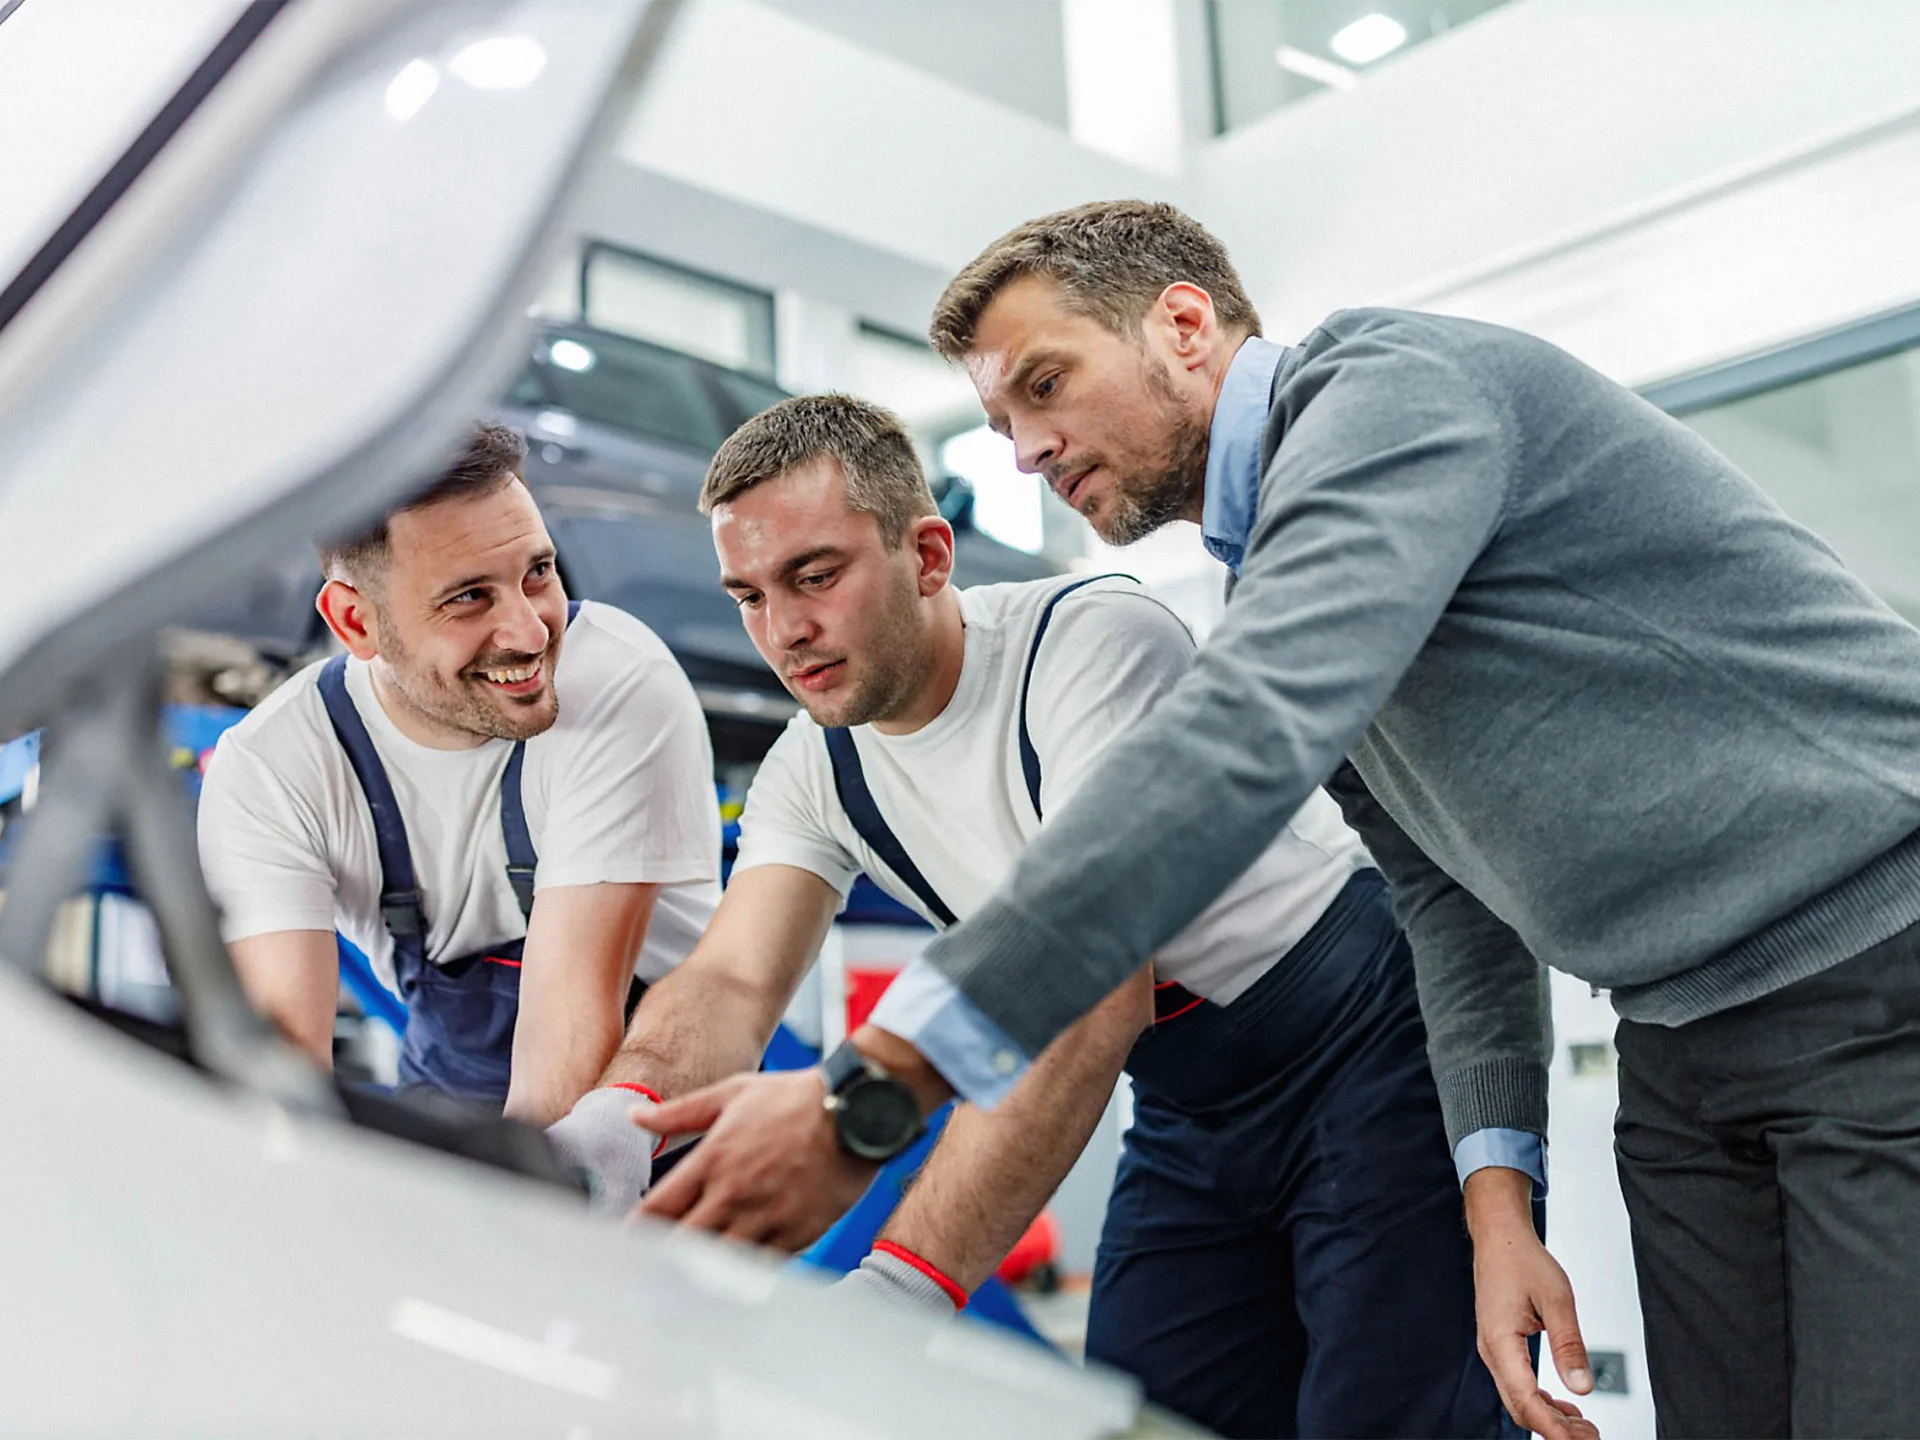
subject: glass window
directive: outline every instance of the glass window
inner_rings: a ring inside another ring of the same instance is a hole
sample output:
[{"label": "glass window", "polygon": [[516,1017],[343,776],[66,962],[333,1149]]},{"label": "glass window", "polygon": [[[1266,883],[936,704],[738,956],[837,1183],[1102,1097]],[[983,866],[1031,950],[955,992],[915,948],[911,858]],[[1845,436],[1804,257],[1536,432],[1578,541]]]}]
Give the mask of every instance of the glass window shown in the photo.
[{"label": "glass window", "polygon": [[1208,12],[1216,82],[1215,130],[1223,133],[1325,89],[1356,87],[1372,67],[1501,5],[1509,0],[1209,0]]},{"label": "glass window", "polygon": [[1681,419],[1742,468],[1792,516],[1829,543],[1853,571],[1906,618],[1920,624],[1920,346],[1685,414]]},{"label": "glass window", "polygon": [[893,410],[917,437],[948,435],[985,419],[967,372],[938,355],[924,340],[862,321],[855,334],[852,355],[854,392]]},{"label": "glass window", "polygon": [[585,322],[600,329],[630,335],[731,368],[771,376],[774,369],[774,307],[772,295],[595,241],[587,246],[581,259]]},{"label": "glass window", "polygon": [[731,430],[786,398],[786,393],[772,383],[747,375],[717,369],[710,374],[733,412],[727,418]]},{"label": "glass window", "polygon": [[716,449],[727,432],[699,380],[697,362],[618,337],[583,330],[558,332],[541,342],[531,369],[509,395],[509,404],[551,405],[571,412],[582,419],[708,451]]},{"label": "glass window", "polygon": [[940,472],[964,478],[973,490],[972,523],[977,530],[1015,549],[1034,554],[1042,552],[1044,539],[1044,486],[1039,477],[1018,471],[1010,442],[982,424],[944,441],[939,450]]}]

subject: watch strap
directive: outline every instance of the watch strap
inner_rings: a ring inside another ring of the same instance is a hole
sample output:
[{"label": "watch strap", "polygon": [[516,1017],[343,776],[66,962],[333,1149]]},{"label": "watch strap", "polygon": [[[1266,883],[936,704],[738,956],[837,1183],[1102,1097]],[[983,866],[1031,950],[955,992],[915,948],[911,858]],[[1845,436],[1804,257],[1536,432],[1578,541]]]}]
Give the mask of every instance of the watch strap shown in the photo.
[{"label": "watch strap", "polygon": [[872,1074],[874,1068],[849,1039],[844,1041],[820,1063],[829,1096],[838,1096],[855,1078]]}]

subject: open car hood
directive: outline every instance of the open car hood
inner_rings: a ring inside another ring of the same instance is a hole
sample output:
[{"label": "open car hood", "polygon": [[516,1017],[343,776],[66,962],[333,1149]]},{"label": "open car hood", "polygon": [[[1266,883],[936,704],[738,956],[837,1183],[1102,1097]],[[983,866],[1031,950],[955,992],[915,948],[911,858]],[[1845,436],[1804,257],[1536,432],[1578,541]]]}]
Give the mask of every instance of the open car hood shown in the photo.
[{"label": "open car hood", "polygon": [[[189,615],[244,575],[298,546],[371,517],[440,464],[525,355],[527,301],[564,228],[575,179],[654,48],[663,15],[640,0],[522,0],[437,4],[416,0],[256,0],[135,144],[18,274],[0,278],[0,526],[11,551],[0,580],[0,734],[30,727],[129,639]],[[23,152],[31,137],[0,135],[0,151]]]},{"label": "open car hood", "polygon": [[[79,205],[0,284],[0,586],[0,734],[49,725],[39,799],[11,856],[1,930],[0,1069],[11,1103],[0,1114],[0,1270],[9,1288],[0,1326],[0,1432],[84,1435],[331,1434],[992,1435],[1106,1436],[1139,1424],[1137,1386],[846,1293],[806,1293],[769,1259],[649,1223],[624,1233],[588,1214],[579,1196],[351,1125],[340,1094],[246,1004],[198,870],[186,797],[160,743],[156,633],[299,544],[369,519],[440,466],[526,353],[526,302],[566,224],[566,201],[658,44],[669,0],[254,0]],[[160,933],[198,1073],[81,1016],[29,976],[100,835],[118,833]],[[0,153],[21,154],[32,136],[0,132]]]}]

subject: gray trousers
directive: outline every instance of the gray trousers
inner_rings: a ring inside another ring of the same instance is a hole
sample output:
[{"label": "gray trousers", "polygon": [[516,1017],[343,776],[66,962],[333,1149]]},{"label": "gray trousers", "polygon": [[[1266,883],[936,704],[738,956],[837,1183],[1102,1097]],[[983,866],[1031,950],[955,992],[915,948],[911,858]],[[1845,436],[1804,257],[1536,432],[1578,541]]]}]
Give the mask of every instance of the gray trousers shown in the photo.
[{"label": "gray trousers", "polygon": [[1621,1085],[1615,1153],[1631,1226],[1659,1434],[1664,1437],[1920,1436],[1920,926],[1840,965],[1747,1005],[1675,1029],[1622,1021],[1617,1030]]}]

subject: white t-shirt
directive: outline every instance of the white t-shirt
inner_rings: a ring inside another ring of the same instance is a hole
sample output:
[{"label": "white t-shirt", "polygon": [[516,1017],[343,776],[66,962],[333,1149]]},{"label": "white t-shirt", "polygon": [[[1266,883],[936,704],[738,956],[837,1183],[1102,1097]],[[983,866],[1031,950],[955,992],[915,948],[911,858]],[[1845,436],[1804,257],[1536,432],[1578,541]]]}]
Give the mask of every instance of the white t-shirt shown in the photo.
[{"label": "white t-shirt", "polygon": [[[536,890],[604,883],[661,884],[636,971],[644,982],[657,979],[687,956],[717,905],[720,839],[710,743],[694,689],[662,641],[641,622],[617,608],[589,601],[568,628],[554,676],[559,705],[555,725],[526,742],[520,789],[537,860]],[[392,944],[378,911],[381,876],[371,810],[324,709],[317,663],[293,677],[220,739],[205,776],[197,825],[202,865],[228,941],[272,932],[338,929],[367,955],[383,982],[393,987]],[[397,729],[375,696],[366,664],[348,660],[345,685],[379,755],[401,811],[428,924],[426,956],[441,962],[524,937],[527,927],[505,872],[499,786],[513,743],[496,739],[470,750],[439,750],[411,740]]]},{"label": "white t-shirt", "polygon": [[[954,915],[963,920],[993,894],[1042,824],[1030,801],[1018,748],[1019,700],[1025,667],[1042,608],[1069,581],[1050,579],[960,591],[965,630],[963,667],[954,695],[937,719],[909,735],[887,735],[863,725],[852,730],[869,790],[903,849]],[[1104,577],[1060,599],[1035,660],[1027,719],[1041,767],[1041,810],[1055,815],[1112,742],[1171,689],[1188,667],[1196,647],[1182,622],[1131,580]],[[1233,886],[1156,954],[1156,974],[1222,1004],[1234,1000],[1309,930],[1354,872],[1372,862],[1330,797],[1318,790]],[[929,910],[860,839],[837,797],[822,730],[803,711],[792,719],[763,762],[744,805],[737,870],[782,863],[815,873],[844,892],[863,869],[891,896],[935,922]]]}]

